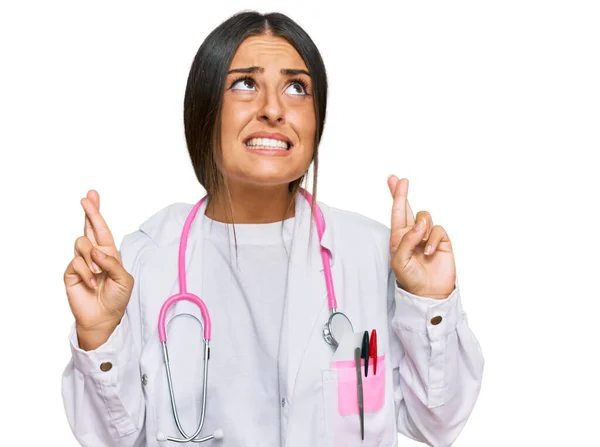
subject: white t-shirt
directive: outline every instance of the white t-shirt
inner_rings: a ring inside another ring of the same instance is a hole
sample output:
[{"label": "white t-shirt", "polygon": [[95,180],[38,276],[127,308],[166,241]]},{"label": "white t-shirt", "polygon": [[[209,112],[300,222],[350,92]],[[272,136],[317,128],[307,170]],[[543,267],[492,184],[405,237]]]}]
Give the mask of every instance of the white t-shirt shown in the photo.
[{"label": "white t-shirt", "polygon": [[[237,239],[237,260],[236,256],[233,226],[202,216],[203,234],[205,239],[203,259],[211,260],[203,269],[203,290],[211,291],[212,299],[220,299],[219,306],[212,306],[211,319],[213,330],[213,340],[220,336],[228,341],[226,349],[219,349],[219,355],[227,354],[227,367],[220,367],[224,362],[216,359],[213,367],[213,352],[209,366],[209,388],[206,427],[202,434],[210,433],[215,427],[221,427],[227,433],[227,445],[249,445],[280,446],[280,404],[278,366],[279,345],[286,291],[289,256],[294,226],[294,217],[279,222],[263,224],[235,224],[235,235]],[[235,403],[231,401],[232,390],[238,388],[244,392],[236,393],[239,397]],[[264,432],[264,426],[272,427],[274,431]]]}]

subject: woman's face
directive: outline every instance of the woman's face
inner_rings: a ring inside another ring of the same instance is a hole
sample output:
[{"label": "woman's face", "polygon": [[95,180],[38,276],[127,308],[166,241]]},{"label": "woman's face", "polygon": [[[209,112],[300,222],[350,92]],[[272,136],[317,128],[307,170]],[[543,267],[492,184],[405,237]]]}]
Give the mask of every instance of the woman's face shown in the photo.
[{"label": "woman's face", "polygon": [[230,182],[269,186],[286,185],[302,176],[308,168],[312,157],[316,127],[311,80],[305,63],[295,48],[282,38],[264,35],[249,37],[240,45],[232,61],[226,80],[223,102],[221,134],[224,173]]}]

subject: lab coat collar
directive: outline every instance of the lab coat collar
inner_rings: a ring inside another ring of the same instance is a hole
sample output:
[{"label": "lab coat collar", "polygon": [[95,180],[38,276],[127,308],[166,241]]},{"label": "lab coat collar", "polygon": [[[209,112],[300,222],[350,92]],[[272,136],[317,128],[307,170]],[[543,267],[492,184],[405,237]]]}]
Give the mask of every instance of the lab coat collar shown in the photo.
[{"label": "lab coat collar", "polygon": [[[311,234],[313,240],[317,240],[318,234],[315,222],[311,215],[310,202],[302,195],[298,192],[296,199],[295,210],[296,222],[302,221],[295,227],[307,234],[310,229],[311,220],[312,222],[312,229]],[[335,257],[334,244],[330,225],[331,219],[329,219],[330,211],[329,207],[325,204],[317,200],[317,205],[321,211],[325,222],[324,226],[324,230],[321,241],[321,245],[328,250],[331,256],[330,266],[333,266],[335,262]],[[323,271],[322,263],[319,252],[318,254],[321,265],[321,271]]]},{"label": "lab coat collar", "polygon": [[[194,205],[188,203],[178,202],[164,208],[152,216],[140,225],[139,229],[145,233],[159,246],[166,246],[172,244],[179,246],[179,242],[181,235],[183,226],[189,213]],[[331,254],[331,266],[335,264],[335,253],[332,232],[328,223],[332,221],[329,219],[330,209],[326,204],[318,201],[318,205],[322,212],[325,222],[325,227],[321,243]],[[189,251],[193,250],[198,238],[192,236],[201,230],[201,225],[197,225],[197,221],[201,220],[204,216],[207,203],[206,200],[199,209],[190,231],[188,238],[188,245]],[[301,213],[310,213],[310,206],[308,201],[298,192],[295,207],[296,217]],[[313,229],[314,237],[317,237],[317,232],[313,221]],[[305,231],[309,231],[307,227]]]},{"label": "lab coat collar", "polygon": [[[193,205],[181,203],[174,204],[176,221],[166,222],[161,222],[162,218],[155,219],[155,224],[150,228],[145,229],[146,232],[154,233],[156,237],[162,238],[164,243],[172,242],[175,233],[178,241],[181,235],[181,231],[189,213]],[[331,220],[329,219],[330,209],[327,205],[317,200],[317,204],[323,215],[325,223],[324,230],[321,241],[321,245],[328,250],[331,256],[331,265],[335,264],[335,254],[332,233],[328,224]],[[308,219],[310,215],[310,204],[303,195],[297,192],[295,206],[296,223],[302,218],[303,220],[300,224],[295,226],[295,230],[300,231],[308,232],[310,223]],[[191,247],[190,241],[197,241],[197,238],[192,238],[192,232],[195,227],[200,227],[200,225],[196,225],[196,220],[201,220],[204,216],[206,208],[208,202],[206,200],[199,209],[188,238],[188,247]],[[314,239],[318,237],[315,223],[313,219],[312,235]]]}]

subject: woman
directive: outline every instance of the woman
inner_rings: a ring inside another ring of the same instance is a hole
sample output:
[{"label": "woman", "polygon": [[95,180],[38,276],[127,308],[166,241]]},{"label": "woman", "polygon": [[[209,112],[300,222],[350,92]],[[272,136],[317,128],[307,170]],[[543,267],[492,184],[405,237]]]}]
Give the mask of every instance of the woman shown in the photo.
[{"label": "woman", "polygon": [[[398,432],[434,446],[450,446],[466,422],[479,392],[484,361],[477,341],[469,329],[461,305],[451,244],[446,232],[424,210],[414,216],[407,200],[408,181],[391,175],[387,182],[393,198],[391,230],[371,219],[319,203],[301,187],[310,164],[314,163],[314,186],[317,180],[318,150],[325,119],[327,88],[325,69],[318,50],[305,31],[285,15],[244,12],[231,17],[214,30],[202,44],[191,67],[184,102],[184,120],[187,145],[197,178],[208,193],[190,227],[184,259],[188,290],[206,302],[212,328],[205,414],[203,408],[204,343],[205,329],[189,314],[204,322],[199,308],[189,301],[176,302],[166,314],[170,368],[179,427],[174,418],[157,322],[163,301],[178,292],[178,259],[180,236],[194,205],[178,203],[165,207],[124,238],[119,250],[99,209],[99,195],[93,190],[81,202],[86,214],[85,235],[77,239],[74,258],[63,276],[75,323],[71,332],[72,358],[63,376],[63,397],[68,420],[77,439],[85,446],[134,446],[177,445],[166,437],[190,438],[201,420],[204,426],[198,438],[209,437],[207,443],[228,446],[395,446]],[[349,317],[354,330],[332,345],[324,340],[323,326],[330,315],[325,265],[329,263],[340,311]],[[377,346],[366,372],[359,380],[354,359],[356,340],[375,329]],[[360,379],[362,386],[364,424],[361,430],[358,400]],[[320,238],[314,228],[320,211],[326,227]]]}]

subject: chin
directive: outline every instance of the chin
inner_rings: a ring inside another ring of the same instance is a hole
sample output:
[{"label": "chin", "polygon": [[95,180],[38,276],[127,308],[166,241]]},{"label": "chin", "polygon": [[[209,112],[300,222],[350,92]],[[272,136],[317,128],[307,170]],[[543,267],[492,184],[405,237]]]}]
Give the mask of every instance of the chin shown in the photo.
[{"label": "chin", "polygon": [[270,188],[287,187],[290,183],[294,181],[294,179],[288,180],[289,179],[284,179],[269,177],[265,177],[261,178],[254,178],[247,182],[256,187],[262,186],[263,187]]},{"label": "chin", "polygon": [[253,187],[263,187],[268,188],[287,187],[292,182],[298,179],[301,176],[288,176],[290,175],[282,176],[281,174],[277,175],[271,172],[258,173],[254,172],[252,176],[236,177],[234,181]]}]

